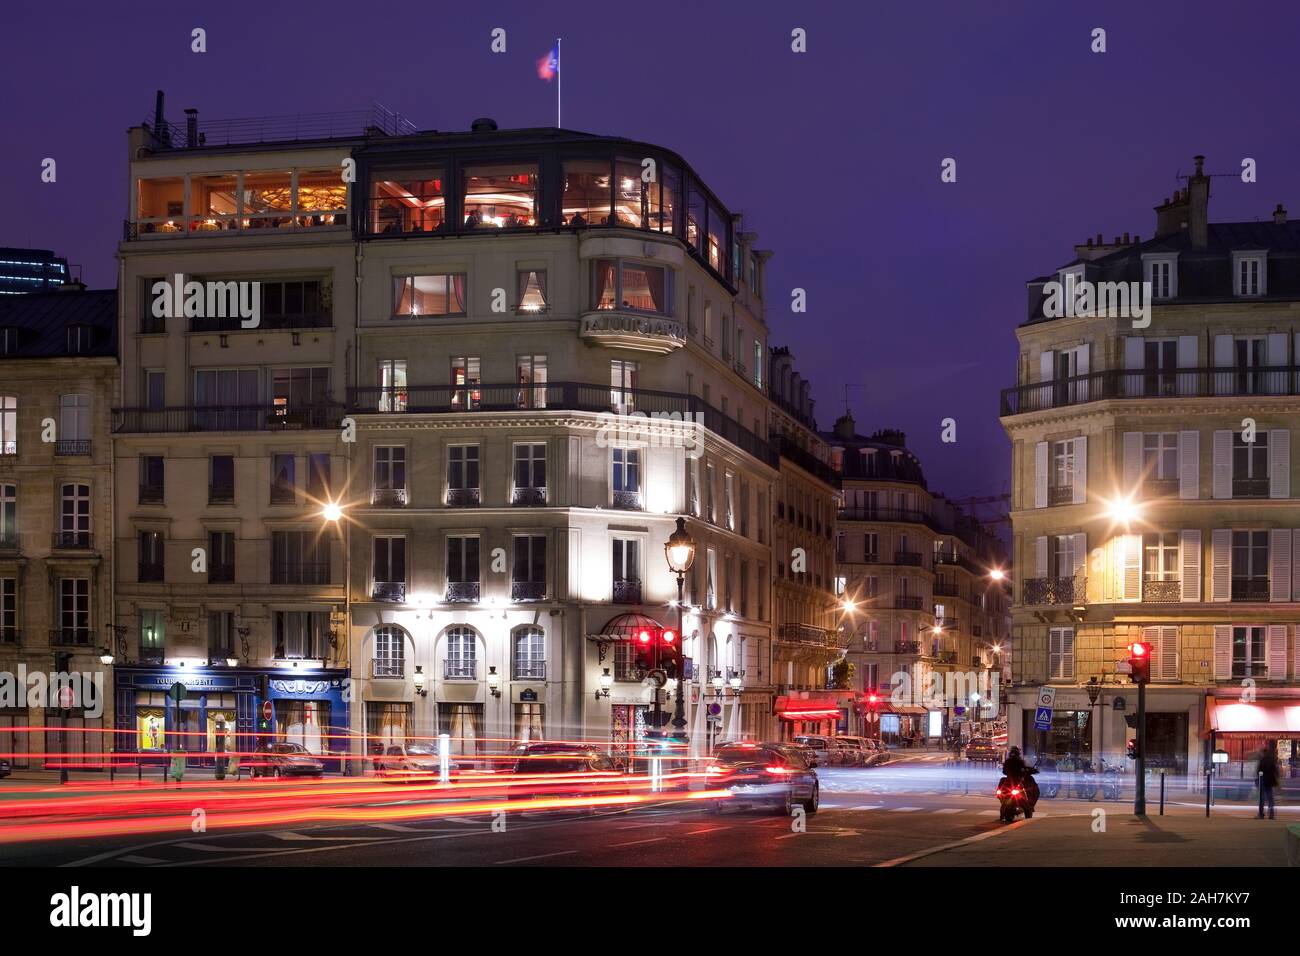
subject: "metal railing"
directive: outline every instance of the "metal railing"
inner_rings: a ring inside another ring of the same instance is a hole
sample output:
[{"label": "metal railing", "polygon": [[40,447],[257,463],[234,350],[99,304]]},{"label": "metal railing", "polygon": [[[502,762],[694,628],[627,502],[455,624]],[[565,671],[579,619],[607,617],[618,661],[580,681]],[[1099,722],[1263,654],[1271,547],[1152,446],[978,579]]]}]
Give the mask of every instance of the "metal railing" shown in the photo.
[{"label": "metal railing", "polygon": [[640,580],[626,580],[614,579],[612,590],[612,603],[629,604],[642,604],[642,589]]},{"label": "metal railing", "polygon": [[640,491],[614,491],[612,494],[612,507],[619,510],[642,511],[642,497]]},{"label": "metal railing", "polygon": [[1072,377],[1016,386],[1002,390],[1000,415],[1007,416],[1104,400],[1149,398],[1284,395],[1300,395],[1300,365],[1244,368],[1226,367],[1203,367],[1156,371],[1138,370],[1105,370]]},{"label": "metal railing", "polygon": [[921,650],[921,642],[912,640],[914,641],[895,641],[893,645],[893,653],[900,654],[920,654]]},{"label": "metal railing", "polygon": [[10,551],[17,550],[19,546],[16,531],[7,530],[0,534],[0,551]]},{"label": "metal railing", "polygon": [[52,548],[62,550],[94,550],[94,538],[90,532],[76,531],[58,531],[53,534]]},{"label": "metal railing", "polygon": [[538,601],[545,599],[546,585],[544,581],[511,581],[511,601]]},{"label": "metal railing", "polygon": [[1181,603],[1181,580],[1143,580],[1142,599],[1144,603]]},{"label": "metal railing", "polygon": [[477,673],[477,659],[444,659],[444,679],[451,680],[475,680]]},{"label": "metal railing", "polygon": [[873,508],[841,508],[836,512],[840,520],[891,523],[921,524],[940,531],[938,523],[932,515],[926,512],[911,509]]},{"label": "metal railing", "polygon": [[470,603],[479,601],[481,593],[481,583],[477,581],[471,582],[449,582],[446,591],[446,603]]},{"label": "metal railing", "polygon": [[1074,502],[1074,490],[1072,485],[1050,485],[1047,490],[1047,498],[1049,506],[1057,506],[1071,504]]},{"label": "metal railing", "polygon": [[72,628],[54,628],[49,630],[49,643],[59,645],[71,645],[84,646],[90,644],[91,630],[87,627],[76,627]]},{"label": "metal railing", "polygon": [[1022,586],[1022,605],[1029,606],[1059,605],[1081,603],[1086,599],[1086,579],[1081,575],[1067,577],[1026,578]]},{"label": "metal railing", "polygon": [[512,492],[511,505],[525,507],[546,506],[547,491],[545,487],[515,487]]},{"label": "metal railing", "polygon": [[516,659],[513,664],[512,680],[544,680],[546,676],[546,664],[544,660]]},{"label": "metal railing", "polygon": [[894,608],[902,610],[920,610],[922,606],[922,598],[918,595],[897,595],[894,599]]},{"label": "metal railing", "polygon": [[190,322],[190,332],[226,332],[307,329],[329,328],[333,324],[332,313],[323,311],[306,313],[271,315],[260,314],[258,325],[247,327],[242,324],[245,320],[239,316],[217,317],[191,317]]},{"label": "metal railing", "polygon": [[372,507],[403,508],[408,504],[408,492],[405,487],[395,488],[375,488],[372,493]]},{"label": "metal railing", "polygon": [[778,640],[788,643],[793,643],[838,649],[847,647],[847,638],[838,631],[800,623],[786,623],[781,625],[778,630]]},{"label": "metal railing", "polygon": [[208,579],[209,583],[233,583],[235,580],[235,567],[233,563],[215,563],[208,566]]},{"label": "metal railing", "polygon": [[0,643],[15,644],[21,642],[21,631],[15,627],[0,627]]},{"label": "metal railing", "polygon": [[114,409],[113,432],[118,433],[150,433],[335,429],[344,415],[343,406],[338,403],[321,403],[312,405],[292,406],[270,404],[213,406],[190,405],[159,408],[127,407]]},{"label": "metal railing", "polygon": [[234,501],[234,488],[233,484],[213,484],[209,486],[208,498],[209,504],[218,503],[230,503]]},{"label": "metal railing", "polygon": [[446,506],[450,508],[466,508],[479,507],[481,500],[481,490],[477,488],[456,488],[447,490]]},{"label": "metal railing", "polygon": [[60,457],[73,456],[87,456],[91,455],[92,444],[91,440],[60,439],[56,442],[55,455]]},{"label": "metal railing", "polygon": [[910,566],[923,567],[923,556],[921,552],[896,551],[894,555],[896,565]]},{"label": "metal railing", "polygon": [[[346,137],[359,137],[373,130],[388,136],[405,136],[418,132],[416,126],[400,114],[373,101],[368,109],[350,111],[311,113],[225,120],[201,120],[197,122],[195,146],[214,146],[327,139]],[[152,134],[155,145],[163,149],[183,149],[190,145],[186,127],[165,121],[156,128],[151,115],[143,124]]]},{"label": "metal railing", "polygon": [[1231,601],[1236,602],[1266,602],[1270,600],[1270,589],[1268,580],[1255,578],[1244,579],[1238,578],[1231,581]]},{"label": "metal railing", "polygon": [[1268,478],[1234,478],[1232,482],[1232,497],[1236,499],[1257,498],[1268,498],[1270,494],[1270,482]]},{"label": "metal railing", "polygon": [[808,473],[837,488],[841,487],[842,482],[840,474],[829,465],[784,436],[779,434],[774,436],[773,443],[779,455],[788,459]]},{"label": "metal railing", "polygon": [[406,601],[406,582],[381,582],[377,581],[372,584],[371,596],[373,600],[401,603]]},{"label": "metal railing", "polygon": [[404,658],[372,658],[371,663],[370,674],[371,678],[388,679],[400,679],[404,677]]},{"label": "metal railing", "polygon": [[137,579],[139,583],[156,583],[164,581],[164,565],[161,563],[140,563],[138,566],[138,577]]},{"label": "metal railing", "polygon": [[165,496],[165,486],[162,484],[140,484],[138,488],[138,503],[160,504],[164,502]]}]

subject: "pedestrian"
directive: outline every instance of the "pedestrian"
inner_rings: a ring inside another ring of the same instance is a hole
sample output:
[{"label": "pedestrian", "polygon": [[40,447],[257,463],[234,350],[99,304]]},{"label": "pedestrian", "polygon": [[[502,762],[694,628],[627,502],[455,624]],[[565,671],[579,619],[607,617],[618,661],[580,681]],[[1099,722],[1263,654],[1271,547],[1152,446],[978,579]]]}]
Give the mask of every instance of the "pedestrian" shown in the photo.
[{"label": "pedestrian", "polygon": [[1277,740],[1268,740],[1261,751],[1258,764],[1259,782],[1261,790],[1261,800],[1259,818],[1263,818],[1265,805],[1267,805],[1269,819],[1275,819],[1275,789],[1280,783],[1280,768],[1277,751]]}]

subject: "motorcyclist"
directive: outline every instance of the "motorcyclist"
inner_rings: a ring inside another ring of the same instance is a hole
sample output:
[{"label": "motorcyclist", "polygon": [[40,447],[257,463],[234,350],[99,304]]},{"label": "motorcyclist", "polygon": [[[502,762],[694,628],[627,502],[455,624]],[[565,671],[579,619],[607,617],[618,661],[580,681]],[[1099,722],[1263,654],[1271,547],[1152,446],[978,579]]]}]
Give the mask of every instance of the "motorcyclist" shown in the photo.
[{"label": "motorcyclist", "polygon": [[1027,809],[1026,816],[1032,816],[1033,810],[1039,796],[1039,789],[1034,779],[1035,769],[1030,767],[1023,759],[1018,747],[1012,745],[1002,767],[1002,773],[1008,781],[1019,784],[1024,788],[1027,801]]}]

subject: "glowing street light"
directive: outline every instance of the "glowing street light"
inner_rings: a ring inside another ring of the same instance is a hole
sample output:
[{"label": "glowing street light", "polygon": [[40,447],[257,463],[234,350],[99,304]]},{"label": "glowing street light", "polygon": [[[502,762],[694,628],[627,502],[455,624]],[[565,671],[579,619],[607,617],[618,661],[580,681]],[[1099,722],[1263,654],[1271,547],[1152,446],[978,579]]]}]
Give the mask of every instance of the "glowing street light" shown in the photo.
[{"label": "glowing street light", "polygon": [[991,569],[989,573],[990,578],[994,581],[1003,581],[1006,577],[1006,573],[1000,568],[994,567],[996,568]]},{"label": "glowing street light", "polygon": [[342,516],[342,510],[340,506],[337,502],[327,502],[322,509],[321,515],[326,521],[333,522],[338,522]]},{"label": "glowing street light", "polygon": [[1127,527],[1140,517],[1140,506],[1135,503],[1130,496],[1123,496],[1105,502],[1106,509],[1105,513],[1115,524]]}]

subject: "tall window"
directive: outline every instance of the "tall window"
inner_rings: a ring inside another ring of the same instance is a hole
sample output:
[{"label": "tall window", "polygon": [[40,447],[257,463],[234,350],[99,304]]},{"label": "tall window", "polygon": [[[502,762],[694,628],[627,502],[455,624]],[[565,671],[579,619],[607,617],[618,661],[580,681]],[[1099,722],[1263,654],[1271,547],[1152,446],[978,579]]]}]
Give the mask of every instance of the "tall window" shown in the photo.
[{"label": "tall window", "polygon": [[91,400],[89,395],[75,393],[60,395],[60,417],[58,439],[56,450],[57,454],[67,454],[71,455],[88,454],[91,434]]},{"label": "tall window", "polygon": [[1237,295],[1242,296],[1255,296],[1260,294],[1261,284],[1262,259],[1256,257],[1243,257],[1237,261]]},{"label": "tall window", "polygon": [[546,445],[542,443],[522,443],[514,445],[514,480],[513,503],[517,505],[544,505],[546,501]]},{"label": "tall window", "polygon": [[208,583],[230,583],[235,581],[235,533],[231,531],[211,531],[208,536]]},{"label": "tall window", "polygon": [[516,404],[521,408],[545,408],[547,404],[547,363],[545,355],[520,355],[517,359],[517,380],[519,387],[516,398]]},{"label": "tall window", "polygon": [[374,677],[385,677],[396,678],[404,676],[404,667],[405,633],[400,627],[388,625],[376,628],[374,632],[374,656],[372,672]]},{"label": "tall window", "polygon": [[1055,535],[1049,539],[1051,544],[1049,576],[1057,578],[1069,578],[1074,576],[1076,567],[1081,566],[1083,556],[1075,553],[1075,535]]},{"label": "tall window", "polygon": [[292,454],[272,454],[272,481],[270,499],[271,504],[284,503],[291,504],[296,502],[296,457]]},{"label": "tall window", "polygon": [[407,368],[406,361],[401,359],[387,359],[378,361],[377,378],[381,389],[378,402],[378,412],[395,413],[405,412],[407,408]]},{"label": "tall window", "polygon": [[157,531],[141,531],[138,537],[139,553],[138,582],[160,582],[164,580],[164,545],[162,533]]},{"label": "tall window", "polygon": [[1144,576],[1147,582],[1177,582],[1180,578],[1179,551],[1179,532],[1167,532],[1149,533],[1144,535]]},{"label": "tall window", "polygon": [[545,312],[548,308],[547,291],[547,270],[530,269],[517,271],[517,311],[523,313],[536,313]]},{"label": "tall window", "polygon": [[449,679],[476,679],[477,644],[477,633],[472,627],[458,626],[448,630],[446,638],[445,677]]},{"label": "tall window", "polygon": [[1049,504],[1067,503],[1073,500],[1074,473],[1075,469],[1074,440],[1052,442],[1051,482],[1049,488]]},{"label": "tall window", "polygon": [[406,540],[405,536],[376,535],[373,540],[373,582],[372,597],[378,600],[405,601],[406,584]]},{"label": "tall window", "polygon": [[404,446],[375,446],[374,451],[373,492],[372,500],[375,505],[386,506],[404,506],[407,502],[406,471],[406,450]]},{"label": "tall window", "polygon": [[478,601],[480,597],[480,542],[478,536],[450,535],[446,540],[447,601],[452,602]]},{"label": "tall window", "polygon": [[512,589],[511,600],[516,601],[542,600],[545,596],[546,586],[546,549],[547,538],[543,535],[515,535],[513,539],[513,560],[511,580]]},{"label": "tall window", "polygon": [[648,265],[622,260],[602,259],[593,261],[593,308],[599,310],[623,310],[644,312],[661,315],[671,315],[673,310],[672,302],[673,274],[670,268]]},{"label": "tall window", "polygon": [[62,578],[59,583],[60,607],[61,643],[86,644],[90,638],[90,580],[86,578]]},{"label": "tall window", "polygon": [[234,501],[234,457],[227,455],[215,455],[210,457],[208,498],[210,503],[226,503]]},{"label": "tall window", "polygon": [[1075,668],[1074,628],[1052,627],[1049,631],[1049,680],[1073,680]]},{"label": "tall window", "polygon": [[158,411],[166,408],[165,378],[165,371],[160,369],[146,369],[143,373],[143,403],[146,408],[153,411]]},{"label": "tall window", "polygon": [[475,356],[453,356],[450,365],[450,379],[452,387],[451,402],[453,410],[476,410],[481,403],[480,376],[480,359]]},{"label": "tall window", "polygon": [[462,192],[463,229],[467,231],[486,229],[513,228],[526,228],[536,226],[536,208],[539,177],[537,163],[511,163],[463,167]]},{"label": "tall window", "polygon": [[165,496],[165,462],[163,456],[153,455],[144,455],[139,458],[140,468],[139,503],[163,503]]},{"label": "tall window", "polygon": [[329,453],[310,453],[308,459],[307,493],[311,500],[319,505],[333,500],[331,492],[330,471],[331,462]]},{"label": "tall window", "polygon": [[18,641],[17,620],[17,598],[16,579],[12,577],[0,578],[0,643],[12,643]]},{"label": "tall window", "polygon": [[717,555],[715,549],[709,548],[706,553],[706,578],[705,585],[706,605],[707,609],[715,609],[717,605],[716,597],[717,593]]},{"label": "tall window", "polygon": [[12,484],[0,484],[0,549],[9,549],[16,548],[18,540],[16,486]]},{"label": "tall window", "polygon": [[1179,480],[1179,436],[1175,431],[1165,433],[1143,433],[1142,469],[1145,480],[1166,482]]},{"label": "tall window", "polygon": [[1232,675],[1233,679],[1248,678],[1265,678],[1269,675],[1266,651],[1266,626],[1234,626],[1232,633]]},{"label": "tall window", "polygon": [[224,662],[225,659],[235,657],[235,631],[234,612],[227,611],[210,611],[208,617],[208,656],[210,661]]},{"label": "tall window", "polygon": [[394,302],[394,317],[403,318],[464,316],[466,312],[466,273],[402,276],[393,278]]},{"label": "tall window", "polygon": [[513,669],[512,678],[516,680],[539,680],[545,678],[545,643],[544,632],[540,627],[530,626],[522,626],[515,630],[513,636]]},{"label": "tall window", "polygon": [[234,429],[263,428],[266,414],[265,397],[260,387],[259,368],[232,368],[228,369],[201,369],[194,372],[194,402],[198,409],[195,413],[195,427],[206,431]]},{"label": "tall window", "polygon": [[326,366],[311,367],[280,368],[271,370],[271,398],[276,414],[284,416],[294,412],[302,412],[329,402],[330,396],[330,368]]},{"label": "tall window", "polygon": [[611,452],[612,458],[612,478],[613,506],[617,508],[639,510],[641,506],[641,491],[640,454],[638,449],[612,448]]},{"label": "tall window", "polygon": [[316,531],[271,531],[272,573],[271,580],[273,584],[328,584],[330,576],[330,543],[328,538]]},{"label": "tall window", "polygon": [[1248,442],[1244,440],[1244,432],[1233,432],[1233,467],[1232,478],[1234,498],[1261,497],[1269,497],[1269,478],[1268,467],[1269,447],[1268,442],[1269,434],[1268,430],[1257,430],[1253,436],[1254,441]]},{"label": "tall window", "polygon": [[64,547],[90,547],[91,520],[90,485],[77,483],[62,485],[60,525],[60,545]]},{"label": "tall window", "polygon": [[375,170],[370,183],[368,226],[372,233],[386,234],[443,232],[445,226],[446,208],[445,170],[439,167]]},{"label": "tall window", "polygon": [[453,507],[476,506],[480,499],[480,451],[478,445],[454,445],[448,447],[448,471],[447,482],[448,492],[447,505]]},{"label": "tall window", "polygon": [[1153,297],[1159,299],[1169,298],[1171,287],[1171,271],[1172,263],[1168,261],[1151,261],[1150,266],[1150,275]]},{"label": "tall window", "polygon": [[276,611],[274,620],[275,632],[275,658],[280,659],[323,659],[326,655],[329,632],[329,611]]},{"label": "tall window", "polygon": [[141,663],[163,664],[165,647],[166,612],[161,610],[145,609],[141,608],[139,612],[140,629],[139,636],[139,647]]},{"label": "tall window", "polygon": [[1232,531],[1231,598],[1235,601],[1269,601],[1269,532],[1265,530]]},{"label": "tall window", "polygon": [[611,404],[619,414],[628,414],[635,408],[638,380],[639,362],[615,359],[611,361]]},{"label": "tall window", "polygon": [[614,537],[612,541],[612,561],[613,599],[615,603],[641,603],[641,591],[639,557],[639,543],[638,539]]}]

